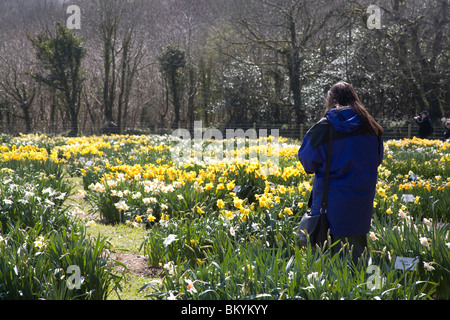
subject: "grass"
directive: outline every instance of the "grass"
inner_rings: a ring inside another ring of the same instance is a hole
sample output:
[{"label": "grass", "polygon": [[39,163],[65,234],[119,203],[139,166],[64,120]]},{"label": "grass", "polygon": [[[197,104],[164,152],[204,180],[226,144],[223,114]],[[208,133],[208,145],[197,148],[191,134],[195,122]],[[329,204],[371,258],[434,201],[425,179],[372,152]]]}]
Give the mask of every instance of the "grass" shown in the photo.
[{"label": "grass", "polygon": [[[119,224],[115,225],[108,225],[97,223],[95,225],[88,227],[88,234],[95,236],[99,234],[107,238],[112,245],[113,249],[116,253],[129,253],[138,255],[142,255],[142,252],[139,252],[139,247],[143,240],[147,232],[143,229],[139,228],[134,228]],[[145,296],[149,292],[139,292],[139,289],[147,283],[154,279],[154,277],[148,277],[132,273],[133,272],[128,271],[123,285],[123,289],[120,295],[120,299],[125,300],[149,300]],[[111,295],[108,300],[118,300],[119,298],[117,295]]]},{"label": "grass", "polygon": [[142,242],[144,237],[147,233],[144,229],[138,228],[134,228],[119,224],[115,225],[106,225],[98,223],[88,228],[88,233],[93,236],[97,236],[99,233],[103,236],[107,237],[109,241],[113,246],[116,252],[127,252],[137,254],[142,254],[142,252],[139,252],[139,247]]},{"label": "grass", "polygon": [[[146,296],[149,292],[148,290],[140,292],[139,289],[145,285],[150,281],[154,279],[138,275],[130,274],[127,278],[122,291],[120,294],[120,300],[155,300]],[[108,300],[119,300],[116,295],[111,295]]]}]

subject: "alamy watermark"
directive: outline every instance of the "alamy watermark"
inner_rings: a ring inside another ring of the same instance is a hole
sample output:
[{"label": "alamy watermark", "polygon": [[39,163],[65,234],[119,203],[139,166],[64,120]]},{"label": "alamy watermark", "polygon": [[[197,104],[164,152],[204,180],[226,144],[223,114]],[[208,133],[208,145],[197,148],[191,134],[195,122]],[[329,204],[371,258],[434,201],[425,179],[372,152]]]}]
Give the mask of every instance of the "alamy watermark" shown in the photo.
[{"label": "alamy watermark", "polygon": [[[377,290],[381,289],[383,284],[383,280],[381,274],[381,270],[379,266],[373,265],[369,265],[365,273],[370,274],[367,280],[366,285],[369,290]],[[71,274],[66,281],[66,287],[70,290],[80,289],[84,279],[81,275],[81,271],[79,266],[75,265],[70,265],[67,269],[67,274]]]},{"label": "alamy watermark", "polygon": [[67,274],[72,274],[68,278],[66,282],[67,287],[69,290],[80,289],[82,283],[84,279],[81,275],[80,267],[76,265],[70,265],[67,270]]},{"label": "alamy watermark", "polygon": [[[66,25],[68,29],[81,29],[81,8],[77,5],[69,5],[67,8],[66,13],[70,15],[66,21]],[[370,5],[366,11],[369,15],[367,21],[367,25],[368,29],[381,29],[381,9],[376,5]],[[127,0],[127,3],[131,4],[134,0]]]},{"label": "alamy watermark", "polygon": [[252,163],[256,162],[260,164],[266,175],[272,174],[278,170],[279,160],[279,129],[270,129],[270,136],[267,129],[258,129],[251,128],[245,131],[242,129],[226,129],[225,140],[222,131],[214,128],[203,130],[202,121],[194,121],[194,136],[192,137],[191,132],[186,129],[176,129],[171,136],[179,141],[175,147],[171,150],[172,161],[176,164],[203,163],[208,165],[224,161],[228,163],[236,163],[248,161]]},{"label": "alamy watermark", "polygon": [[367,20],[367,25],[368,29],[381,29],[381,9],[376,5],[370,5],[367,9],[367,14],[369,14],[369,16]]},{"label": "alamy watermark", "polygon": [[73,29],[81,29],[81,10],[79,6],[75,5],[71,5],[67,7],[66,13],[71,15],[67,18],[66,24],[67,28],[72,30]]},{"label": "alamy watermark", "polygon": [[379,266],[373,265],[369,265],[366,271],[366,273],[370,274],[372,275],[368,277],[368,279],[366,283],[368,289],[373,290],[378,289],[376,290],[381,289],[382,285],[382,283],[381,270]]}]

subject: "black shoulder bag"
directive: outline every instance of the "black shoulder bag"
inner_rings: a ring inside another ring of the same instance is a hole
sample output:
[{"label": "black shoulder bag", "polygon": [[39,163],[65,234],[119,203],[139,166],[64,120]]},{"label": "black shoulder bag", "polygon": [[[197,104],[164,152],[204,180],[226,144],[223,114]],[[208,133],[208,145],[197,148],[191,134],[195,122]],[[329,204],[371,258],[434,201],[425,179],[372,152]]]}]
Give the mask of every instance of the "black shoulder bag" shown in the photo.
[{"label": "black shoulder bag", "polygon": [[[323,193],[322,196],[320,214],[318,215],[311,215],[310,210],[305,213],[302,218],[297,232],[301,243],[309,243],[313,246],[318,245],[323,245],[328,237],[329,223],[326,215],[328,198],[328,189],[331,163],[332,143],[332,132],[333,130],[331,122],[329,125],[329,134],[328,151],[326,163],[326,170]],[[312,197],[310,199],[311,202]]]}]

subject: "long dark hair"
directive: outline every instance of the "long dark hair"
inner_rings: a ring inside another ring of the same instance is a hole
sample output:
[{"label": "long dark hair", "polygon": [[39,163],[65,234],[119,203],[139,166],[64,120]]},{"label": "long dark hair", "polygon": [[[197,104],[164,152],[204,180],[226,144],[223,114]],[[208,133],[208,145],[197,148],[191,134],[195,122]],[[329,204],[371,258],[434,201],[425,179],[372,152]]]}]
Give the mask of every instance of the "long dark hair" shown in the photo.
[{"label": "long dark hair", "polygon": [[380,136],[384,134],[383,128],[379,125],[362,104],[354,89],[350,84],[343,81],[340,81],[331,87],[331,88],[328,92],[327,97],[325,114],[331,109],[338,107],[343,107],[347,106],[352,108],[354,112],[358,115],[362,123],[363,128],[369,133],[374,134]]}]

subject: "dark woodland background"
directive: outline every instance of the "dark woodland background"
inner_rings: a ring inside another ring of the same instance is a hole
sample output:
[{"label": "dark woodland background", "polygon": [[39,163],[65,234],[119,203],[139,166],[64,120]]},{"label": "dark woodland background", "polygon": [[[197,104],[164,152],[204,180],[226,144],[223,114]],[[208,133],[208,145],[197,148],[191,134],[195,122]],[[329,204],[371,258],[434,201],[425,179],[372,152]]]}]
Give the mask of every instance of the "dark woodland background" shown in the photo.
[{"label": "dark woodland background", "polygon": [[[354,86],[365,106],[384,127],[405,127],[421,110],[428,110],[437,129],[442,127],[442,118],[450,117],[449,44],[448,0],[387,0],[383,1],[289,0],[85,0],[73,1],[27,0],[0,0],[0,132],[9,134],[30,133],[65,134],[74,136],[107,133],[154,132],[176,128],[192,128],[194,120],[203,120],[203,127],[246,127],[266,125],[286,129],[314,123],[323,114],[325,93],[338,80],[348,81]],[[71,14],[66,11],[69,5],[77,5],[81,11],[81,28],[70,30],[65,27]],[[367,22],[370,15],[366,8],[373,4],[381,8],[381,29],[369,29]]]}]

